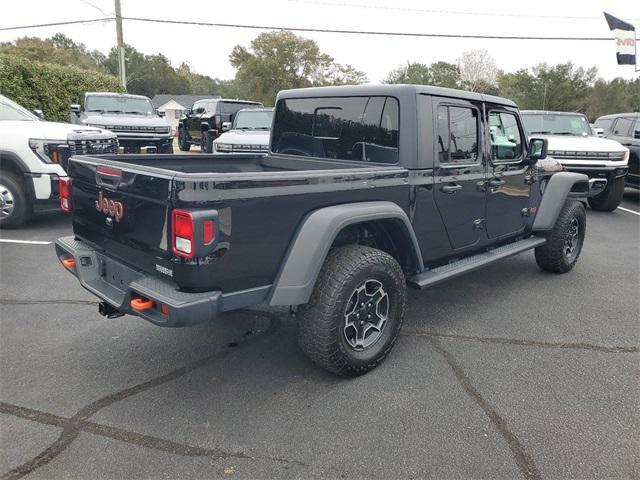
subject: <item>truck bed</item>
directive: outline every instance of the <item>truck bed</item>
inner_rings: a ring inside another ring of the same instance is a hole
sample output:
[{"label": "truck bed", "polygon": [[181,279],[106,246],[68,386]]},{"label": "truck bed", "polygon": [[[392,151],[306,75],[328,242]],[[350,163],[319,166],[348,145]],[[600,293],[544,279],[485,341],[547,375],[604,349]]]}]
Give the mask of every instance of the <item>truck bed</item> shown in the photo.
[{"label": "truck bed", "polygon": [[292,159],[285,156],[243,155],[226,154],[222,155],[207,154],[201,155],[184,154],[160,155],[143,155],[125,154],[123,155],[98,155],[90,157],[102,160],[109,164],[114,163],[126,164],[147,171],[162,171],[166,175],[169,171],[175,175],[187,174],[248,173],[323,170],[342,170],[352,168],[380,168],[379,164],[374,167],[360,162],[353,162],[298,158]]},{"label": "truck bed", "polygon": [[[135,269],[172,281],[185,291],[203,291],[218,289],[224,292],[268,286],[273,282],[290,241],[306,215],[315,209],[346,202],[388,200],[408,209],[408,169],[398,166],[280,156],[200,155],[125,155],[73,156],[69,164],[73,202],[73,227],[76,237]],[[218,250],[207,258],[187,259],[176,257],[171,251],[171,211],[176,210],[215,210],[219,219]],[[106,201],[118,206],[122,215],[117,220],[97,206]]]}]

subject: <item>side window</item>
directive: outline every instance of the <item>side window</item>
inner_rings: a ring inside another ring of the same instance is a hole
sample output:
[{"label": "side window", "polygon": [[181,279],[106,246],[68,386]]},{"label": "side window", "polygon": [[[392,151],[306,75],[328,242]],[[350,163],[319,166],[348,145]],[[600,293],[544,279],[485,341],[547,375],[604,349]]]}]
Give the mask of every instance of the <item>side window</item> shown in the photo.
[{"label": "side window", "polygon": [[468,107],[448,106],[439,106],[438,111],[438,155],[441,164],[459,164],[476,163],[478,156],[478,113],[476,109]]},{"label": "side window", "polygon": [[630,131],[633,124],[634,123],[632,118],[618,118],[613,127],[613,134],[619,136],[630,136]]},{"label": "side window", "polygon": [[515,115],[511,113],[499,111],[491,111],[489,114],[489,122],[491,149],[491,157],[493,161],[510,161],[515,160],[521,157],[523,153],[522,138],[521,132]]},{"label": "side window", "polygon": [[201,102],[195,102],[192,107],[192,113],[198,113],[200,108],[204,107],[203,106]]},{"label": "side window", "polygon": [[637,119],[634,128],[633,134],[633,138],[638,139],[640,139],[640,117],[638,118]]},{"label": "side window", "polygon": [[277,153],[335,159],[393,164],[398,162],[399,105],[396,98],[382,96],[370,97],[329,97],[280,100],[276,106],[272,142],[273,153]]}]

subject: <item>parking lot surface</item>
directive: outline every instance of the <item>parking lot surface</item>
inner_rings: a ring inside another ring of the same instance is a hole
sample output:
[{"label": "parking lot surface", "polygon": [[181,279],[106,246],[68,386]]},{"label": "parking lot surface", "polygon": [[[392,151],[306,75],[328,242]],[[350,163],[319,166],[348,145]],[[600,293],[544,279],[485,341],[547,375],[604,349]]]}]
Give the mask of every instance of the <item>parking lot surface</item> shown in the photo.
[{"label": "parking lot surface", "polygon": [[[163,329],[129,316],[109,320],[98,315],[95,298],[58,264],[51,241],[70,232],[70,219],[57,211],[37,216],[25,229],[1,232],[0,250],[1,446],[0,478],[233,478],[638,478],[640,474],[640,295],[640,202],[638,192],[627,190],[622,208],[610,213],[588,211],[587,239],[576,269],[564,276],[540,272],[530,252],[423,292],[410,291],[410,306],[401,337],[389,359],[371,373],[355,379],[338,379],[311,364],[296,347],[295,320],[284,310],[261,308],[229,314],[214,322],[186,329]],[[42,243],[11,243],[7,239]]]}]

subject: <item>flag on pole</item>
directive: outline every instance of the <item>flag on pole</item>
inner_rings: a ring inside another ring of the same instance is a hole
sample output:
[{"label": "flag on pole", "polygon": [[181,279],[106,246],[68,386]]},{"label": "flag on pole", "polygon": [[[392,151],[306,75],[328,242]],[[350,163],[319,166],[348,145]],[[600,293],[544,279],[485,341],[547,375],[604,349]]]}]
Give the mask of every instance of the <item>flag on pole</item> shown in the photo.
[{"label": "flag on pole", "polygon": [[618,65],[636,65],[636,44],[635,27],[632,25],[604,12],[603,12],[609,27],[614,33],[617,51],[616,53]]}]

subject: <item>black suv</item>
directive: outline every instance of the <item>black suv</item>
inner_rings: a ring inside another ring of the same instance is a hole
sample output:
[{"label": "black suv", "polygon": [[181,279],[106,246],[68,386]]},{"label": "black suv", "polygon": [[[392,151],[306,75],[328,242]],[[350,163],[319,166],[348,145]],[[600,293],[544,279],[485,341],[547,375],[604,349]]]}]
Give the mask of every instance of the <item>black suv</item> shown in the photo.
[{"label": "black suv", "polygon": [[600,117],[595,121],[595,126],[603,129],[605,137],[619,142],[630,150],[629,163],[629,170],[625,184],[626,186],[638,189],[640,188],[640,174],[639,169],[640,147],[640,113],[636,112],[632,113],[627,113],[613,114]]},{"label": "black suv", "polygon": [[178,133],[180,150],[188,151],[192,144],[200,145],[202,153],[213,153],[213,142],[220,134],[231,126],[236,112],[242,109],[264,106],[258,102],[234,99],[204,99],[196,102],[192,106],[180,120]]}]

